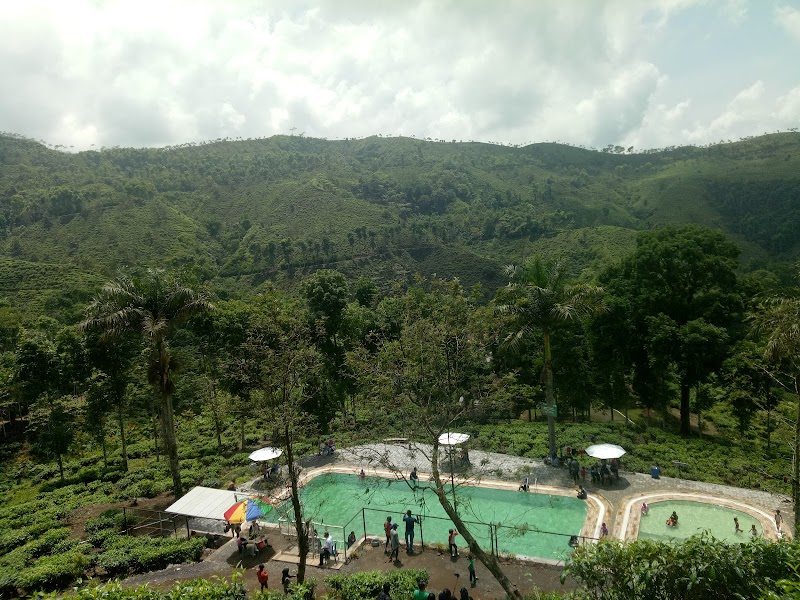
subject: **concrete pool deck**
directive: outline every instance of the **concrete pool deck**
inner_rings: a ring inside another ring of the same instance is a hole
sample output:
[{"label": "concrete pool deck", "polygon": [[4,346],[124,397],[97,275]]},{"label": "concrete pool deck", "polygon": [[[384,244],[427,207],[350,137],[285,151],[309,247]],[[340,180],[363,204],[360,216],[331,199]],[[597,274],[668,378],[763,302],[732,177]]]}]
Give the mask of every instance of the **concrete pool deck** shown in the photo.
[{"label": "concrete pool deck", "polygon": [[[668,477],[653,479],[650,475],[620,470],[620,481],[607,485],[592,484],[589,480],[583,484],[589,494],[587,519],[581,534],[588,538],[598,538],[600,523],[606,522],[611,538],[634,539],[638,531],[638,513],[641,502],[673,499],[693,500],[735,508],[756,516],[766,537],[774,540],[777,536],[773,516],[777,508],[784,515],[783,536],[794,537],[791,497],[762,491]],[[333,456],[314,456],[303,459],[304,480],[326,471],[356,474],[363,468],[366,473],[392,477],[407,476],[415,466],[423,479],[430,471],[431,446],[399,440],[386,443],[376,443],[338,449]],[[497,453],[469,450],[471,469],[467,472],[456,471],[456,480],[461,483],[516,490],[522,478],[528,476],[532,492],[574,496],[576,488],[566,469],[545,465],[542,461]],[[449,474],[445,459],[442,463],[442,475]]]}]

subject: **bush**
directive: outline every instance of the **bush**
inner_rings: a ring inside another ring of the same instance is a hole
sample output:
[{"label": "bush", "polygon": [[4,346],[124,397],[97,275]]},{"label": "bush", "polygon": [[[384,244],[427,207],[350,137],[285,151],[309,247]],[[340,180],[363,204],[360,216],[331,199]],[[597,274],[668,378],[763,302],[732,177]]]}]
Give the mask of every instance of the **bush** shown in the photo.
[{"label": "bush", "polygon": [[[118,509],[108,509],[102,513],[97,517],[87,520],[84,530],[89,534],[93,534],[105,529],[112,529],[116,532],[120,531],[124,528],[126,521],[126,517],[122,510]],[[130,518],[127,522],[130,523]]]},{"label": "bush", "polygon": [[108,546],[104,546],[105,550],[99,555],[97,562],[110,576],[122,576],[132,573],[140,573],[152,571],[164,568],[170,564],[198,561],[206,545],[206,538],[199,537],[186,540],[122,536],[110,537]]},{"label": "bush", "polygon": [[390,583],[390,595],[394,598],[410,598],[421,580],[426,583],[430,580],[427,571],[418,569],[405,569],[394,571],[370,571],[355,573],[347,575],[336,575],[326,578],[326,585],[335,597],[348,600],[374,599],[382,588],[384,583]]},{"label": "bush", "polygon": [[36,537],[27,543],[24,547],[30,558],[36,558],[54,553],[59,544],[70,539],[71,532],[69,528],[57,528],[51,529],[45,532],[40,536]]},{"label": "bush", "polygon": [[29,535],[25,530],[19,529],[11,529],[9,530],[5,530],[0,533],[0,554],[4,554],[16,548],[25,544],[29,540]]},{"label": "bush", "polygon": [[[186,600],[244,600],[247,596],[246,589],[241,581],[242,577],[241,572],[234,572],[230,582],[213,576],[210,580],[200,579],[177,583],[169,589],[162,591],[153,589],[147,586],[133,587],[123,587],[121,583],[116,581],[97,586],[83,588],[74,593],[67,594],[63,597],[78,600],[171,600],[175,599]],[[282,594],[275,593],[274,598],[283,598]],[[258,598],[265,598],[266,595],[254,594]]]},{"label": "bush", "polygon": [[100,474],[97,468],[85,467],[80,469],[74,478],[78,481],[84,483],[89,483],[99,479],[100,478]]},{"label": "bush", "polygon": [[90,563],[89,559],[81,551],[74,550],[69,552],[45,557],[38,560],[34,566],[24,569],[15,577],[15,586],[29,592],[40,590],[51,590],[63,588],[84,574]]},{"label": "bush", "polygon": [[578,547],[566,564],[561,578],[572,576],[585,586],[590,594],[598,597],[619,599],[666,598],[677,600],[687,598],[757,598],[765,591],[774,590],[775,580],[793,577],[792,565],[800,556],[800,541],[774,543],[760,538],[754,539],[745,544],[725,544],[704,533],[679,544],[641,540],[630,542],[607,541]]},{"label": "bush", "polygon": [[124,477],[124,472],[117,470],[111,470],[105,472],[102,476],[102,481],[105,482],[115,483]]}]

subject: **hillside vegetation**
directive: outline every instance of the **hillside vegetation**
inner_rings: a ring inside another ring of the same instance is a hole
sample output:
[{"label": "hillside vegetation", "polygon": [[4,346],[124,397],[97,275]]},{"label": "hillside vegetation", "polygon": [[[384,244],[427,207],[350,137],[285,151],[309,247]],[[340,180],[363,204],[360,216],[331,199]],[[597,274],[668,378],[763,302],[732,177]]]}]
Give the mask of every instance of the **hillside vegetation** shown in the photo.
[{"label": "hillside vegetation", "polygon": [[187,268],[233,296],[243,296],[270,279],[289,287],[313,270],[334,267],[349,276],[367,275],[382,285],[410,281],[415,273],[459,278],[466,286],[481,282],[489,294],[501,283],[500,268],[535,253],[569,258],[577,271],[595,271],[633,249],[635,231],[667,224],[695,223],[721,229],[742,248],[742,269],[781,268],[800,254],[800,133],[781,133],[703,148],[688,147],[638,153],[597,151],[549,143],[518,148],[476,143],[436,142],[405,138],[376,138],[336,141],[286,136],[151,149],[112,148],[67,154],[17,136],[0,135],[0,298],[30,316],[46,312],[66,322],[74,320],[67,305],[84,300],[85,291],[124,267],[158,266]]}]

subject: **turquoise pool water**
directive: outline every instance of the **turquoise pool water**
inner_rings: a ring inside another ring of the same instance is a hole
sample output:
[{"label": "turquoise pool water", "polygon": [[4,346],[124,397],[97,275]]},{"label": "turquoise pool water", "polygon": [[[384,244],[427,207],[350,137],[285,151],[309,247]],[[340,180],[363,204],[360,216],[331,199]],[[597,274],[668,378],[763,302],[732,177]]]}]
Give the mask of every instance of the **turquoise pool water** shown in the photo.
[{"label": "turquoise pool water", "polygon": [[[715,538],[728,542],[745,542],[751,538],[751,526],[755,524],[759,536],[764,535],[759,521],[747,513],[702,502],[670,500],[650,503],[649,514],[641,518],[638,538],[665,541],[682,541],[707,529]],[[673,528],[666,525],[666,521],[674,510],[678,513],[679,526]],[[738,518],[742,533],[735,533],[734,517]]]},{"label": "turquoise pool water", "polygon": [[[540,558],[563,559],[569,555],[568,536],[580,534],[587,514],[586,504],[578,498],[465,486],[456,489],[460,513],[483,548],[491,550],[490,523],[498,524],[496,542],[500,552]],[[383,536],[383,523],[388,515],[397,523],[402,545],[404,530],[402,515],[409,509],[422,519],[421,527],[417,526],[415,547],[423,537],[426,544],[438,543],[447,546],[448,529],[453,527],[432,490],[425,488],[426,481],[414,492],[404,481],[370,477],[360,481],[356,475],[338,474],[325,474],[314,478],[301,488],[301,498],[307,518],[312,515],[315,522],[346,526],[346,532],[355,531],[357,537],[364,534],[364,520],[368,535]],[[292,508],[287,501],[267,516],[272,522]],[[458,538],[460,548],[466,545]]]}]

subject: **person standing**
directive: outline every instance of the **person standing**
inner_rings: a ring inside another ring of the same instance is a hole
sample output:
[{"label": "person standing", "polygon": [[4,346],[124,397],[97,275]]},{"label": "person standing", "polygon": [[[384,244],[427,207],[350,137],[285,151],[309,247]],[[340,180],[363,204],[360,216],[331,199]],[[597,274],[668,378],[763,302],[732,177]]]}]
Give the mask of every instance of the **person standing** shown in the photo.
[{"label": "person standing", "polygon": [[449,529],[448,544],[451,557],[452,558],[458,557],[458,549],[455,540],[459,533],[453,529]]},{"label": "person standing", "polygon": [[777,531],[780,533],[782,533],[781,529],[782,525],[783,518],[779,509],[776,509],[774,519]]},{"label": "person standing", "polygon": [[758,532],[754,523],[751,527],[750,533],[753,538],[758,537]]},{"label": "person standing", "polygon": [[399,548],[400,546],[399,535],[397,531],[397,524],[393,524],[391,527],[390,542],[391,551],[389,557],[389,562],[392,562],[393,558],[396,560],[399,560]]},{"label": "person standing", "polygon": [[268,589],[268,573],[265,569],[263,563],[258,565],[258,568],[256,573],[258,581],[261,587],[262,593],[266,589]]},{"label": "person standing", "polygon": [[405,541],[408,554],[413,552],[413,545],[415,532],[414,528],[416,524],[420,522],[419,519],[413,516],[411,510],[407,510],[407,514],[402,518],[405,523]]},{"label": "person standing", "polygon": [[390,592],[390,585],[388,582],[383,584],[381,591],[378,592],[377,600],[391,600]]},{"label": "person standing", "polygon": [[601,528],[600,532],[601,538],[606,537],[608,536],[609,532],[609,531],[605,522],[601,523]]},{"label": "person standing", "polygon": [[386,554],[388,553],[390,544],[392,527],[391,516],[387,516],[384,526],[385,536],[386,536],[384,552]]},{"label": "person standing", "polygon": [[472,554],[469,554],[468,568],[470,584],[475,587],[478,579],[476,575],[475,567],[474,562],[474,558]]},{"label": "person standing", "polygon": [[425,589],[426,585],[424,581],[419,580],[417,589],[413,592],[413,600],[428,600],[428,594]]},{"label": "person standing", "polygon": [[291,568],[287,567],[282,570],[281,582],[284,590],[284,593],[288,593],[291,578],[295,577],[294,575],[290,575],[290,569]]}]

